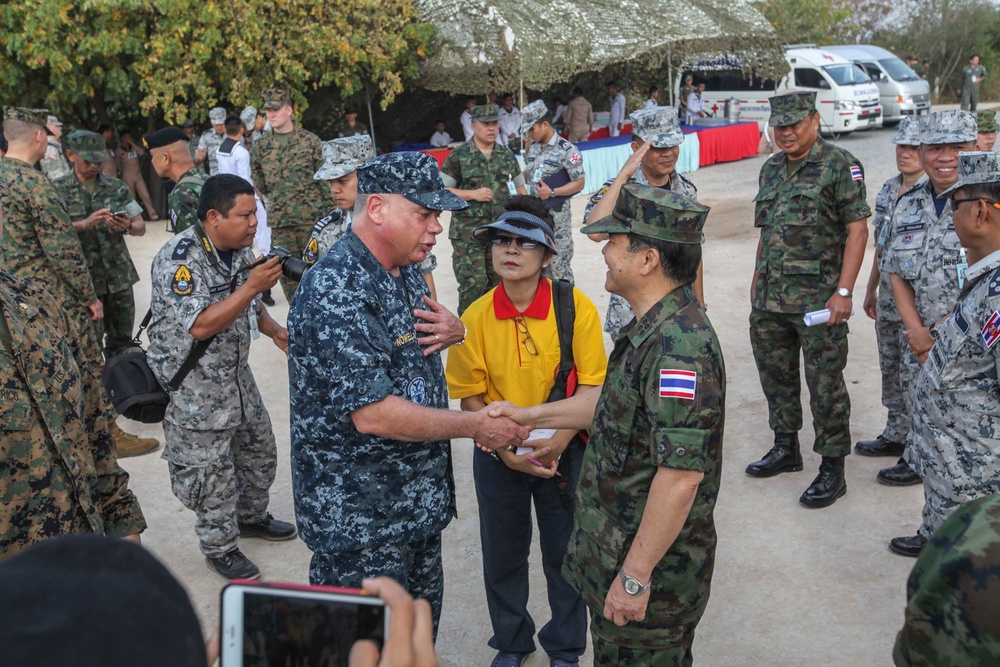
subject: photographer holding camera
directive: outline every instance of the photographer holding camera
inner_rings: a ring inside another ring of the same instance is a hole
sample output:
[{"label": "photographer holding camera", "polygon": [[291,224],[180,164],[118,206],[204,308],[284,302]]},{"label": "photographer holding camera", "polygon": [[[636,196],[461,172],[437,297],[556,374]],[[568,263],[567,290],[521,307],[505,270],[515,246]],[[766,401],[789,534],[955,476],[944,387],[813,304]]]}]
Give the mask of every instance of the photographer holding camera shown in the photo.
[{"label": "photographer holding camera", "polygon": [[179,371],[199,341],[208,341],[189,374],[172,394],[163,424],[172,491],[183,504],[197,514],[195,529],[210,569],[227,579],[259,579],[260,571],[238,548],[239,537],[257,537],[274,541],[295,538],[295,525],[276,520],[267,512],[269,488],[275,479],[276,447],[271,422],[248,363],[251,340],[263,333],[287,353],[288,332],[267,314],[259,295],[276,284],[279,276],[303,261],[276,254],[255,262],[251,248],[257,227],[254,188],[237,175],[221,174],[206,180],[198,204],[199,223],[177,234],[157,253],[152,266],[152,292],[148,358],[150,366],[163,386]]}]

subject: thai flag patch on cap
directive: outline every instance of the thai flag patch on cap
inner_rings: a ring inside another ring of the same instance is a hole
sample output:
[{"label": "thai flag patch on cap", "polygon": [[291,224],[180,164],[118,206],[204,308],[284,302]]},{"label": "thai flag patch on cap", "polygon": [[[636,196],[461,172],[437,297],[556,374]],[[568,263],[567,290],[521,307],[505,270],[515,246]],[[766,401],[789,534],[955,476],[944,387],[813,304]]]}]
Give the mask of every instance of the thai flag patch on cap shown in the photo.
[{"label": "thai flag patch on cap", "polygon": [[[982,329],[981,334],[985,345],[987,349],[991,349],[994,344],[1000,339],[1000,311],[994,311]],[[662,370],[661,372],[661,396],[662,394]]]},{"label": "thai flag patch on cap", "polygon": [[696,397],[697,373],[693,371],[670,369],[660,369],[660,376],[659,397],[666,397],[692,400]]},{"label": "thai flag patch on cap", "polygon": [[851,175],[853,180],[863,180],[863,176],[861,168],[858,166],[851,166],[850,169]]}]

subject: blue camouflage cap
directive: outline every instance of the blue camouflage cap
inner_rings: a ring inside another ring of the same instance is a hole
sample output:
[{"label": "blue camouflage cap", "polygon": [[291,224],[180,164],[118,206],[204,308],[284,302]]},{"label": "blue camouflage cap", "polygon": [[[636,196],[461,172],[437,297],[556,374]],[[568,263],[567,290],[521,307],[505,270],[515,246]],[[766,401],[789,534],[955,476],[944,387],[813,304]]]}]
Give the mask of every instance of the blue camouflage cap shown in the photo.
[{"label": "blue camouflage cap", "polygon": [[918,146],[921,144],[920,135],[920,124],[918,120],[911,116],[903,118],[899,124],[897,133],[892,140],[892,144],[914,146]]},{"label": "blue camouflage cap", "polygon": [[941,193],[940,197],[952,197],[958,189],[972,185],[1000,182],[1000,152],[989,152],[977,151],[975,152],[960,152],[959,157],[959,178],[955,184]]},{"label": "blue camouflage cap", "polygon": [[684,135],[680,128],[677,110],[673,107],[667,106],[656,106],[632,112],[630,116],[633,126],[633,133],[646,142],[650,143],[652,148],[665,148],[677,146],[684,142]]},{"label": "blue camouflage cap", "polygon": [[525,106],[521,111],[521,117],[522,121],[519,130],[521,134],[525,133],[536,123],[544,118],[548,113],[548,109],[542,100],[537,100]]},{"label": "blue camouflage cap", "polygon": [[324,162],[318,171],[312,176],[316,180],[333,180],[349,174],[366,162],[375,157],[376,153],[370,134],[339,138],[323,142],[322,147]]},{"label": "blue camouflage cap", "polygon": [[617,200],[612,214],[585,226],[580,231],[585,234],[604,233],[631,233],[664,241],[686,244],[701,244],[703,240],[702,230],[706,220],[709,208],[681,194],[661,188],[631,183],[624,186]]},{"label": "blue camouflage cap", "polygon": [[469,207],[469,203],[446,189],[440,175],[437,161],[428,155],[417,152],[395,152],[379,156],[363,165],[357,169],[358,183],[358,194],[399,194],[411,201],[432,210],[447,211],[463,210]]},{"label": "blue camouflage cap", "polygon": [[945,110],[933,112],[925,116],[921,121],[920,136],[921,144],[932,145],[969,142],[978,140],[976,117],[975,112],[960,110]]}]

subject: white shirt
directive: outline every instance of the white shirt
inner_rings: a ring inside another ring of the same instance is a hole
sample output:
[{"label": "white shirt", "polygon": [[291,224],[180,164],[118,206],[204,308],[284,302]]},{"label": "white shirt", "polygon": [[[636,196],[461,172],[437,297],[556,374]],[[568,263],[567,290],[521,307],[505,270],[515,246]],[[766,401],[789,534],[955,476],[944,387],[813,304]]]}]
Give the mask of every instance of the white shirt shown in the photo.
[{"label": "white shirt", "polygon": [[553,124],[557,123],[564,117],[566,110],[567,106],[564,104],[559,104],[556,108],[552,121]]},{"label": "white shirt", "polygon": [[620,92],[611,98],[611,106],[609,122],[609,127],[616,127],[620,124],[624,124],[625,114],[625,107],[626,103],[625,96]]},{"label": "white shirt", "polygon": [[227,154],[222,151],[226,148],[221,146],[216,155],[218,166],[218,173],[223,174],[233,174],[239,176],[252,185],[253,185],[250,163],[250,152],[243,146],[241,142],[237,142]]},{"label": "white shirt", "polygon": [[471,113],[468,109],[461,114],[460,121],[464,132],[465,140],[467,141],[472,138],[473,134]]},{"label": "white shirt", "polygon": [[657,106],[657,102],[653,99],[652,98],[648,98],[644,103],[644,107],[642,108],[650,108],[655,107]]},{"label": "white shirt", "polygon": [[452,143],[452,139],[449,133],[445,131],[446,132],[435,132],[430,139],[431,145],[435,147],[443,147]]},{"label": "white shirt", "polygon": [[690,115],[696,115],[700,112],[704,112],[704,103],[700,95],[696,92],[693,92],[688,95],[687,102],[687,113]]},{"label": "white shirt", "polygon": [[521,121],[521,116],[517,107],[512,105],[511,111],[507,111],[503,106],[499,110],[499,135],[498,140],[502,145],[507,146],[510,139],[511,134],[517,135],[519,133]]}]

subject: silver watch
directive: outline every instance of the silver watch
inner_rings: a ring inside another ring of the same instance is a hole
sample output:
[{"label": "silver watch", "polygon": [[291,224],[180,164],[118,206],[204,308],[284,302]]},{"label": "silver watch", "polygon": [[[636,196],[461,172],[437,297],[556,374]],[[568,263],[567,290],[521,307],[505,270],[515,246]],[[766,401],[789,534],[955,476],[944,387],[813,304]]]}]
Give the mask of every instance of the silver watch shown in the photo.
[{"label": "silver watch", "polygon": [[636,596],[646,592],[650,589],[651,583],[647,584],[644,586],[636,579],[628,575],[622,570],[619,575],[623,586],[625,590],[629,595]]},{"label": "silver watch", "polygon": [[853,298],[853,293],[848,289],[843,287],[839,287],[835,292],[842,297]]}]

